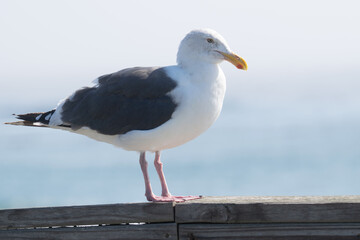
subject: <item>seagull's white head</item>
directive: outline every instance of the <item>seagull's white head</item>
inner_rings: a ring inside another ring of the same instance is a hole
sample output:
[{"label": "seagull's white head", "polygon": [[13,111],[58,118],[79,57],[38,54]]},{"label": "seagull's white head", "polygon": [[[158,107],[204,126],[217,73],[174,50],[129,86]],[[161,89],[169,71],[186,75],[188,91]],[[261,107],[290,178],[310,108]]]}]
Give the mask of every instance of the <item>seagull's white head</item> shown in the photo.
[{"label": "seagull's white head", "polygon": [[210,29],[203,29],[199,30],[194,30],[187,34],[180,44],[177,56],[177,62],[179,65],[186,66],[192,65],[201,62],[213,64],[217,64],[225,60],[230,62],[240,69],[247,70],[247,65],[245,60],[233,53],[230,49],[224,38],[219,34],[215,31]]}]

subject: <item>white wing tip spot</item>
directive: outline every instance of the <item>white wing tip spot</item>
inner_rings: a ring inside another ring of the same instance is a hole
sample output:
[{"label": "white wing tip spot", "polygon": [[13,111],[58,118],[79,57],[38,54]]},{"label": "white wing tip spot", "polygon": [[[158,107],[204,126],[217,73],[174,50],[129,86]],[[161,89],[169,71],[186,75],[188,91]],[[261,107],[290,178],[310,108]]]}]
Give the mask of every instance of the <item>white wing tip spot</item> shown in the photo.
[{"label": "white wing tip spot", "polygon": [[45,118],[46,121],[50,121],[49,120],[52,115],[53,114],[48,114]]},{"label": "white wing tip spot", "polygon": [[37,121],[41,118],[42,114],[40,114],[35,118],[36,120]]}]

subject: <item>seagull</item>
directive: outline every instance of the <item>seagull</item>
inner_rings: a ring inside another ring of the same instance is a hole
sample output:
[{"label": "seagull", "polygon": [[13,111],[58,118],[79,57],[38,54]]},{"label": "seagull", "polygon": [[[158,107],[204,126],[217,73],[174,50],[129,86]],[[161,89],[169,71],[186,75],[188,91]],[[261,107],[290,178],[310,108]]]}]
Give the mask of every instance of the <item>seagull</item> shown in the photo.
[{"label": "seagull", "polygon": [[[177,54],[177,65],[161,67],[135,67],[125,69],[98,77],[94,82],[93,86],[81,88],[68,97],[60,101],[56,108],[50,111],[14,115],[22,121],[6,123],[7,124],[60,129],[87,136],[93,139],[111,144],[126,150],[139,152],[140,156],[139,160],[145,183],[145,196],[148,201],[159,202],[181,202],[201,198],[201,196],[173,196],[169,191],[163,171],[163,165],[160,159],[161,151],[181,145],[195,138],[208,129],[218,117],[222,108],[226,87],[226,80],[224,74],[219,65],[224,59],[240,69],[247,70],[247,64],[244,59],[232,52],[224,38],[213,29],[201,29],[189,32],[180,43]],[[145,152],[155,152],[154,164],[161,183],[162,193],[159,197],[153,193],[148,174],[148,163],[145,157]]]}]

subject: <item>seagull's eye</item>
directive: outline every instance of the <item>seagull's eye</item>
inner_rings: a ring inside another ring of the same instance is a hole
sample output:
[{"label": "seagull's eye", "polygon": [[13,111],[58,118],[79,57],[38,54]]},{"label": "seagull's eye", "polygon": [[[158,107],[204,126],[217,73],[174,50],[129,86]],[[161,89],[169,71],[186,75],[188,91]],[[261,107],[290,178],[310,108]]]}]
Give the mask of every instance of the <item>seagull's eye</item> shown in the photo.
[{"label": "seagull's eye", "polygon": [[210,43],[214,43],[214,40],[211,38],[207,38],[207,42]]}]

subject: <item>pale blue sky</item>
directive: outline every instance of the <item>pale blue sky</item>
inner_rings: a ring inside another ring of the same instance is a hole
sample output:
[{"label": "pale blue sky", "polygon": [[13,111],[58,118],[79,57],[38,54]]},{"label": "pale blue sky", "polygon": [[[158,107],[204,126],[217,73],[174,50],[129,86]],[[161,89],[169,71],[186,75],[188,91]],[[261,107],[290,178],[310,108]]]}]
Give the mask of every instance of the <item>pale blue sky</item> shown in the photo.
[{"label": "pale blue sky", "polygon": [[[245,74],[224,62],[223,67],[228,77],[230,89],[228,95],[237,96],[237,88],[257,88],[254,94],[265,94],[269,90],[285,89],[290,98],[299,90],[311,90],[313,95],[330,94],[333,88],[344,91],[351,86],[341,84],[358,84],[355,80],[350,83],[349,75],[359,74],[360,50],[358,46],[360,35],[358,25],[360,18],[358,11],[360,4],[356,1],[180,1],[90,1],[31,1],[5,0],[0,3],[1,54],[0,59],[2,88],[9,89],[2,96],[17,102],[23,102],[16,94],[26,97],[31,97],[33,103],[39,103],[43,100],[53,100],[52,104],[56,104],[57,99],[71,93],[73,89],[84,85],[101,74],[132,66],[170,65],[175,63],[175,56],[179,42],[186,33],[194,28],[209,27],[215,29],[226,38],[233,51],[244,57],[249,64],[249,71]],[[335,81],[328,78],[337,74],[343,81]],[[27,91],[40,86],[45,92]]]}]

